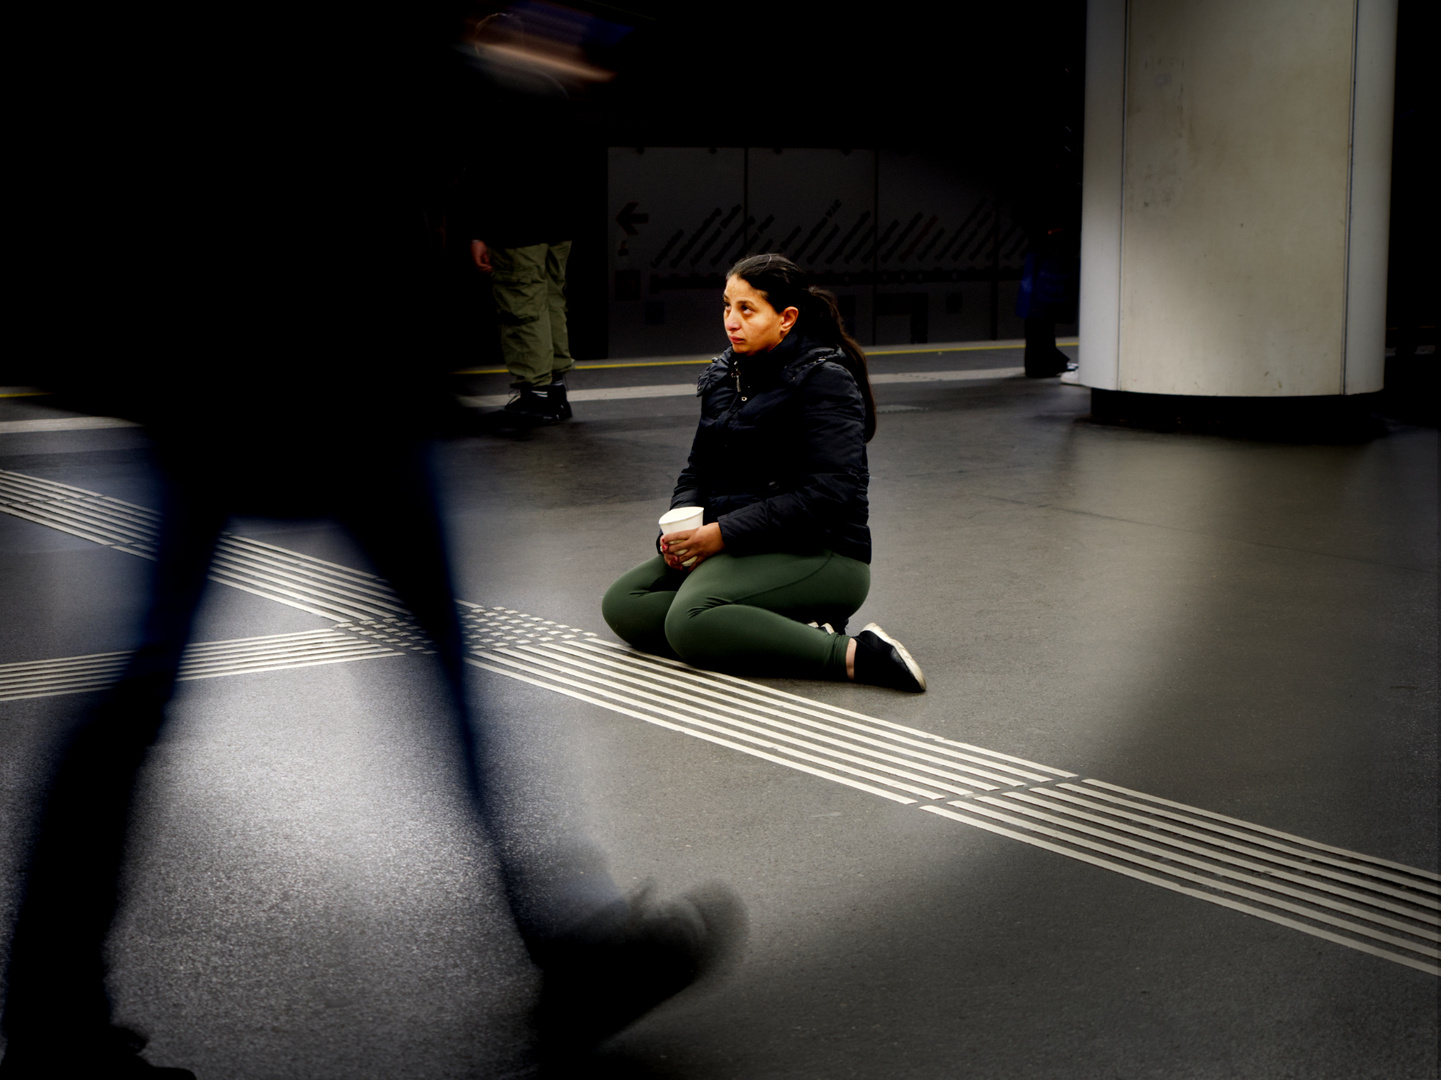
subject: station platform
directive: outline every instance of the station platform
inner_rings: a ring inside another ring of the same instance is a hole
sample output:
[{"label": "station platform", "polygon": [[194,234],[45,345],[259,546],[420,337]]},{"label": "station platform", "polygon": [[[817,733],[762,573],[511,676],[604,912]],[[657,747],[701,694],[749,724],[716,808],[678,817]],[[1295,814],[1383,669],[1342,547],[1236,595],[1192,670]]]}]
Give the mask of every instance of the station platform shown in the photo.
[{"label": "station platform", "polygon": [[[880,427],[870,446],[873,588],[852,626],[875,620],[908,645],[930,682],[924,695],[801,680],[724,678],[639,656],[617,642],[600,617],[599,597],[619,574],[647,557],[694,430],[700,355],[582,363],[571,381],[572,421],[518,435],[451,438],[438,447],[476,698],[525,762],[525,810],[538,822],[583,822],[623,885],[669,895],[710,879],[729,883],[748,904],[747,952],[724,982],[672,1001],[602,1048],[585,1075],[642,1080],[787,1080],[1004,1075],[1040,1080],[1291,1078],[1415,1080],[1438,1076],[1437,429],[1393,420],[1366,442],[1320,444],[1140,430],[1091,422],[1083,388],[1023,377],[1018,341],[876,348],[871,356]],[[355,629],[384,618],[361,600],[375,584],[348,539],[326,521],[233,520],[223,569],[208,592],[169,729],[145,770],[129,890],[112,957],[117,1018],[150,1034],[149,1058],[213,1080],[431,1080],[525,1075],[535,974],[507,917],[489,854],[465,831],[455,796],[415,723],[439,698],[428,664],[403,642]],[[143,429],[59,412],[14,387],[0,406],[0,915],[12,918],[22,824],[36,794],[33,763],[48,734],[103,687],[132,643],[156,502]],[[471,410],[503,405],[508,376],[476,370],[458,384]]]}]

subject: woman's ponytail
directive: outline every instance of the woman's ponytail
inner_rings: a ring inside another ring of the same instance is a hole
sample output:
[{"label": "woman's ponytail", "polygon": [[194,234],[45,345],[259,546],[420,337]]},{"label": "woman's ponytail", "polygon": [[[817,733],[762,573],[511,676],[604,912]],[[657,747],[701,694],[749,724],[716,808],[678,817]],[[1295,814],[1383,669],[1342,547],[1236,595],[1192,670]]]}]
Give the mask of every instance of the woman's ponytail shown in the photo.
[{"label": "woman's ponytail", "polygon": [[851,374],[861,393],[865,406],[864,438],[868,443],[876,431],[876,417],[874,397],[868,374],[867,359],[859,343],[847,332],[835,295],[829,291],[815,286],[808,286],[806,292],[810,299],[811,312],[803,312],[802,319],[809,313],[806,329],[808,336],[839,348],[843,356],[843,365]]},{"label": "woman's ponytail", "polygon": [[766,297],[769,303],[779,311],[795,306],[800,314],[796,324],[809,339],[837,348],[842,354],[842,364],[851,375],[860,391],[864,404],[864,440],[869,443],[876,430],[876,410],[864,350],[846,330],[835,295],[827,290],[806,283],[806,275],[790,259],[778,254],[762,254],[741,259],[728,272],[727,277],[738,277]]}]

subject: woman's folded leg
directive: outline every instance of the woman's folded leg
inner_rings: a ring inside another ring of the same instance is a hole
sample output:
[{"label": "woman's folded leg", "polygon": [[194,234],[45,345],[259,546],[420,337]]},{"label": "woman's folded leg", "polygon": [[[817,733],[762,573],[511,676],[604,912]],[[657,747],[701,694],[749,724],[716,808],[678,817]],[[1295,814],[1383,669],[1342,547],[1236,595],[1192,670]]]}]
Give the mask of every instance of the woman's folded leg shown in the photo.
[{"label": "woman's folded leg", "polygon": [[808,621],[843,623],[863,603],[869,588],[868,565],[824,550],[813,554],[772,553],[742,557],[723,553],[704,561],[681,585],[664,621],[665,636],[676,655],[696,666],[735,673],[845,680],[847,637],[806,625]]},{"label": "woman's folded leg", "polygon": [[665,637],[665,623],[667,614],[685,577],[683,573],[669,569],[661,557],[657,556],[623,574],[609,587],[602,601],[602,614],[609,627],[626,642],[644,651],[672,658],[677,656]]}]

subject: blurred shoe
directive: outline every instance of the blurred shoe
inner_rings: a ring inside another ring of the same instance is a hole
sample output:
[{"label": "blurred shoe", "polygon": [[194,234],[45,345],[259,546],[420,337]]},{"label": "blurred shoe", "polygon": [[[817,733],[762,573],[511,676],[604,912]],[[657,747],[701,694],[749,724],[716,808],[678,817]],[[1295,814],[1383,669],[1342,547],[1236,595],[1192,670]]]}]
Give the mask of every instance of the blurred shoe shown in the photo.
[{"label": "blurred shoe", "polygon": [[1060,375],[1076,366],[1067,355],[1058,349],[1054,349],[1044,357],[1036,355],[1036,352],[1028,347],[1024,363],[1024,375],[1029,378],[1048,378]]},{"label": "blurred shoe", "polygon": [[139,1055],[147,1040],[142,1035],[124,1028],[111,1027],[92,1041],[82,1038],[74,1038],[43,1046],[11,1040],[0,1066],[0,1080],[122,1080],[196,1080],[195,1074],[187,1069],[152,1065]]},{"label": "blurred shoe", "polygon": [[711,885],[693,891],[668,904],[654,904],[647,888],[627,903],[608,910],[563,939],[535,950],[542,973],[542,987],[535,1015],[539,1060],[553,1066],[575,1061],[674,995],[721,970],[727,961],[737,959],[747,933],[744,905],[726,886]]},{"label": "blurred shoe", "polygon": [[856,646],[854,661],[855,682],[917,693],[926,691],[925,678],[919,666],[902,644],[888,634],[877,624],[869,622],[855,638]]}]

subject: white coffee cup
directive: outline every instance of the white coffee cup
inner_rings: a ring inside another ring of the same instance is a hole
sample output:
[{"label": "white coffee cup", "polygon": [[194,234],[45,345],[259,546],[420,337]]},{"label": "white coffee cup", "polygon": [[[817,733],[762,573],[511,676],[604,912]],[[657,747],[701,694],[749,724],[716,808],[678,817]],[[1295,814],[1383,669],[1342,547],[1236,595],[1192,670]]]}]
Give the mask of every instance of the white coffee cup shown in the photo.
[{"label": "white coffee cup", "polygon": [[[663,535],[681,531],[695,529],[704,524],[704,507],[694,506],[684,506],[670,510],[658,520]],[[692,557],[681,564],[687,568],[696,562],[696,558]]]},{"label": "white coffee cup", "polygon": [[659,524],[663,535],[681,531],[699,528],[704,522],[704,507],[694,506],[684,506],[672,509],[660,517]]}]

